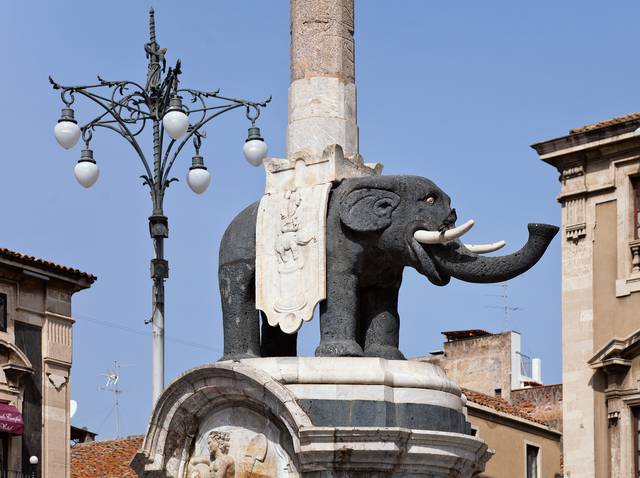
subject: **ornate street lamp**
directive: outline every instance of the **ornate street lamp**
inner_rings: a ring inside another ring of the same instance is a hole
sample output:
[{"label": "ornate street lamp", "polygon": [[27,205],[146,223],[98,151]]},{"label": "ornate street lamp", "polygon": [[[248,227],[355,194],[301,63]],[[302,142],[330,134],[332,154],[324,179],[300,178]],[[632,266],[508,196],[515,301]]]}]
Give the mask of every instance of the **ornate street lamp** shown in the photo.
[{"label": "ornate street lamp", "polygon": [[[97,128],[105,128],[117,133],[130,143],[141,161],[145,172],[141,177],[144,185],[148,186],[152,202],[152,213],[149,219],[149,228],[155,251],[155,258],[151,260],[151,277],[153,281],[152,317],[153,353],[152,395],[154,404],[164,388],[164,282],[168,277],[168,262],[164,257],[164,239],[168,237],[168,220],[163,211],[164,192],[176,178],[170,176],[171,168],[184,146],[192,139],[195,151],[187,177],[187,184],[197,194],[203,193],[210,184],[210,176],[200,152],[202,141],[206,136],[202,128],[211,120],[229,111],[243,108],[251,124],[243,152],[248,162],[255,166],[261,165],[267,154],[267,148],[255,124],[260,114],[260,108],[267,106],[271,98],[260,102],[224,97],[217,91],[202,91],[179,87],[180,60],[166,71],[166,48],[161,48],[156,40],[154,10],[150,9],[150,40],[144,47],[149,63],[145,86],[133,81],[107,81],[98,76],[98,84],[71,86],[62,85],[49,78],[54,89],[61,90],[61,97],[65,106],[54,131],[58,143],[66,149],[73,148],[82,137],[85,145],[74,171],[75,177],[83,187],[91,187],[98,179],[99,169],[90,146],[93,133]],[[89,99],[101,108],[102,113],[79,127],[72,108],[77,94]],[[152,165],[148,160],[136,138],[143,132],[149,122],[152,126],[153,142]],[[185,107],[182,101],[186,96],[192,104],[192,108]],[[169,137],[165,145],[165,131]]]}]

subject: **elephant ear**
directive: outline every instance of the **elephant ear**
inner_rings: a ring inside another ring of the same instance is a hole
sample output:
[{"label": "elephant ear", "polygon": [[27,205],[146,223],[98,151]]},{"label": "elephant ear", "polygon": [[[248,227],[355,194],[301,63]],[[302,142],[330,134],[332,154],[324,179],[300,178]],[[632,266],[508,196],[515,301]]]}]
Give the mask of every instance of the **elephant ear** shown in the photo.
[{"label": "elephant ear", "polygon": [[393,192],[388,190],[375,188],[360,188],[350,192],[342,202],[340,212],[340,218],[343,224],[353,230],[361,232],[371,232],[381,230],[387,227],[391,224],[392,214],[400,202],[400,196]]}]

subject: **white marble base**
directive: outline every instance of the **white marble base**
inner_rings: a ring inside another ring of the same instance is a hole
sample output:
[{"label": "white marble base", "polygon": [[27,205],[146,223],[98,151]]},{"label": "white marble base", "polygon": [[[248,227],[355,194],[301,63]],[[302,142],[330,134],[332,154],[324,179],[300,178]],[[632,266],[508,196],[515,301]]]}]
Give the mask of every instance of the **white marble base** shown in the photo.
[{"label": "white marble base", "polygon": [[[132,465],[140,477],[209,478],[208,465],[213,462],[235,464],[235,478],[255,476],[284,477],[471,477],[482,470],[490,455],[484,442],[469,434],[463,397],[458,386],[448,380],[440,368],[431,364],[370,358],[269,358],[222,362],[192,369],[180,377],[166,389],[156,405],[142,448],[135,456]],[[226,447],[223,456],[210,454],[209,447],[214,436]]]}]

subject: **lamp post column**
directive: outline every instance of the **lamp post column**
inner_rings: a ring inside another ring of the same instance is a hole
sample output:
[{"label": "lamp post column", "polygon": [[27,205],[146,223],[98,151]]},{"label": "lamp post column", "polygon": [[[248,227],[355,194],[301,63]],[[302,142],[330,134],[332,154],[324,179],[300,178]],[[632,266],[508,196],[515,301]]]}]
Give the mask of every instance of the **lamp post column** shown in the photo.
[{"label": "lamp post column", "polygon": [[151,261],[151,277],[153,281],[152,299],[152,401],[154,406],[164,388],[164,303],[164,282],[168,277],[169,268],[168,262],[164,257],[164,239],[168,237],[168,219],[163,212],[163,199],[164,195],[163,172],[161,166],[161,152],[160,124],[157,118],[153,121],[154,175],[152,189],[154,210],[149,219],[150,234],[153,242],[155,256]]},{"label": "lamp post column", "polygon": [[150,231],[154,246],[155,258],[151,260],[151,276],[153,280],[152,299],[152,350],[153,366],[152,377],[152,400],[154,405],[164,389],[164,282],[168,277],[168,261],[164,259],[164,240],[168,235],[168,221],[165,215],[154,215],[149,218]]}]

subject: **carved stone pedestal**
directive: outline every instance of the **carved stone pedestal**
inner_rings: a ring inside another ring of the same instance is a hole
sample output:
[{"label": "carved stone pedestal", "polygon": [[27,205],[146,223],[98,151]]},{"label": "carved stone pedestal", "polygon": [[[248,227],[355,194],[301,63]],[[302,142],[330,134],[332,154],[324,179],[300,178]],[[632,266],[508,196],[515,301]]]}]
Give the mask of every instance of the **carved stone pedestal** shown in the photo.
[{"label": "carved stone pedestal", "polygon": [[471,434],[460,389],[446,378],[442,369],[431,364],[370,358],[292,358],[251,359],[234,362],[222,362],[192,369],[176,380],[163,394],[156,405],[142,448],[133,459],[132,465],[140,477],[208,478],[283,477],[368,477],[471,477],[483,470],[489,455],[485,443]]}]

